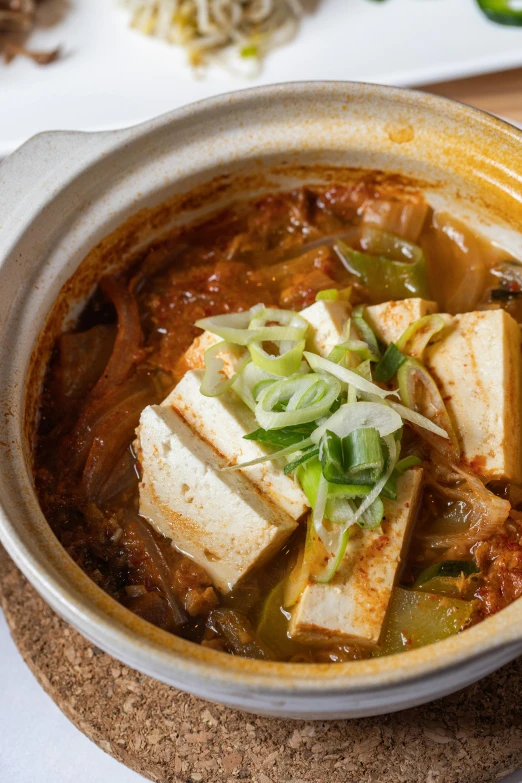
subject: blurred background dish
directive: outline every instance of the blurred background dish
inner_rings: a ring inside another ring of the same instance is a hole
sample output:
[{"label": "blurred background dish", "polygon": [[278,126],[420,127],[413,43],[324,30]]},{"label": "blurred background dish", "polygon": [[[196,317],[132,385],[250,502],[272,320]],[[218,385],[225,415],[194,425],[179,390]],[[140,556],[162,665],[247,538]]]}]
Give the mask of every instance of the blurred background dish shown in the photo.
[{"label": "blurred background dish", "polygon": [[439,0],[427,3],[416,0],[390,0],[381,3],[370,0],[318,0],[303,17],[295,39],[268,54],[260,74],[252,79],[234,77],[222,68],[210,67],[201,79],[187,66],[186,51],[130,29],[130,15],[126,9],[106,0],[78,0],[73,4],[63,0],[45,0],[40,11],[46,10],[46,26],[37,26],[30,38],[30,50],[47,52],[62,46],[61,58],[47,67],[38,67],[28,58],[18,57],[8,65],[0,64],[0,95],[2,103],[2,127],[0,141],[0,157],[10,152],[35,133],[53,128],[99,130],[131,125],[195,100],[247,86],[307,79],[347,79],[402,86],[411,86],[522,65],[522,29],[490,23],[474,0]]}]

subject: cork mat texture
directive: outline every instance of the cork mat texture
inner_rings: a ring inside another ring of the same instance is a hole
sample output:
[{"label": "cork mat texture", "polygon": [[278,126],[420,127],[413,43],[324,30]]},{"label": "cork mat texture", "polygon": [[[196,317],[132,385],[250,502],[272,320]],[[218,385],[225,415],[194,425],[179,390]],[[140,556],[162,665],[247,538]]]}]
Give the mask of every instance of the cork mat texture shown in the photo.
[{"label": "cork mat texture", "polygon": [[240,780],[256,783],[460,783],[494,783],[522,764],[522,658],[466,690],[429,705],[388,716],[350,721],[294,721],[259,718],[201,701],[131,670],[92,645],[71,628],[46,605],[0,548],[0,600],[15,642],[34,676],[63,712],[88,737],[110,755],[157,783],[233,783]]}]

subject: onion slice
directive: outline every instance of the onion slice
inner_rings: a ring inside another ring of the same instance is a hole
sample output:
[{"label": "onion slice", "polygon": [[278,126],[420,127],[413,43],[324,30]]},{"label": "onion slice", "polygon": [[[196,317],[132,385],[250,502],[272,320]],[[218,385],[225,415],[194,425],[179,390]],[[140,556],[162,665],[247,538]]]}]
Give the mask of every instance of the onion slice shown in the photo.
[{"label": "onion slice", "polygon": [[396,392],[384,390],[375,384],[365,379],[355,372],[342,367],[335,363],[309,352],[305,351],[304,356],[313,370],[326,372],[340,380],[353,386],[359,391],[374,394],[382,398],[392,395],[396,395]]},{"label": "onion slice", "polygon": [[142,333],[138,307],[135,299],[131,292],[120,282],[113,278],[107,277],[100,280],[100,288],[110,300],[116,309],[118,322],[118,331],[111,356],[104,371],[91,392],[91,398],[100,398],[124,381],[128,376],[139,356],[139,351],[142,340]]},{"label": "onion slice", "polygon": [[341,438],[345,437],[355,430],[367,427],[372,427],[376,429],[381,437],[390,435],[400,429],[402,425],[402,420],[400,414],[387,405],[377,402],[358,402],[354,404],[348,403],[342,406],[323,424],[312,433],[311,438],[314,443],[318,444],[328,429]]}]

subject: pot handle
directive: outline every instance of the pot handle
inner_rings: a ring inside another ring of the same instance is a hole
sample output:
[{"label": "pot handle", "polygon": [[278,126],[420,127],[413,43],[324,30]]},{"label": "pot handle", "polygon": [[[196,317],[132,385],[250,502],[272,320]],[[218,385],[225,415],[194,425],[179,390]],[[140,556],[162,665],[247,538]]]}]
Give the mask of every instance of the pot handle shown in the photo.
[{"label": "pot handle", "polygon": [[30,199],[33,205],[40,200],[43,206],[44,198],[38,199],[38,193],[47,194],[66,184],[102,155],[107,153],[127,132],[126,130],[90,133],[71,131],[46,132],[38,134],[30,139],[0,163],[0,225],[5,223],[23,208]]}]

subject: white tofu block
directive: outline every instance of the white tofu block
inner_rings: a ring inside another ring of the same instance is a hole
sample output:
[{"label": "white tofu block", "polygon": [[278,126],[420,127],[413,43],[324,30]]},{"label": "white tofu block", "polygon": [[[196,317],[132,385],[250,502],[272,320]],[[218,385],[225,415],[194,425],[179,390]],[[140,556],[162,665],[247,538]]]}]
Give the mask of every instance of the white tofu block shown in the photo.
[{"label": "white tofu block", "polygon": [[323,357],[327,358],[333,348],[345,339],[344,331],[351,309],[349,302],[328,300],[320,300],[298,313],[309,323],[310,327],[307,338],[306,349]]},{"label": "white tofu block", "polygon": [[[249,440],[245,440],[243,436],[257,429],[258,425],[253,414],[235,394],[230,391],[218,397],[205,397],[199,391],[203,375],[202,371],[189,371],[164,401],[162,406],[171,406],[181,414],[193,430],[223,456],[228,464],[232,465],[266,456],[271,451],[261,444]],[[294,519],[299,519],[310,507],[303,491],[291,476],[284,476],[283,466],[269,462],[243,469],[241,473],[247,478],[278,507]]]},{"label": "white tofu block", "polygon": [[365,316],[368,323],[375,333],[379,340],[388,345],[392,342],[396,342],[407,328],[420,318],[437,312],[438,306],[436,302],[415,298],[387,302],[377,305],[373,305],[366,308]]},{"label": "white tofu block", "polygon": [[175,546],[203,567],[217,588],[225,594],[253,567],[262,563],[276,553],[297,526],[295,521],[264,498],[251,482],[238,472],[228,473],[219,470],[227,463],[211,446],[196,435],[171,406],[148,406],[142,413],[138,432],[143,473],[140,489],[140,512],[161,534],[170,538]]},{"label": "white tofu block", "polygon": [[[204,369],[205,367],[204,355],[207,350],[220,342],[224,342],[221,338],[207,331],[205,331],[195,339],[182,358],[183,368],[187,370]],[[244,352],[245,351],[237,346],[237,350],[228,349],[218,353],[218,357],[224,362],[223,371],[228,378],[235,374],[239,362]]]},{"label": "white tofu block", "polygon": [[521,376],[520,327],[509,314],[501,309],[460,314],[452,317],[444,316],[448,324],[439,339],[428,347],[424,356],[424,361],[437,383],[455,427],[464,459],[476,473],[489,479],[501,479],[522,482],[521,425]]},{"label": "white tofu block", "polygon": [[347,643],[357,643],[370,646],[378,644],[394,584],[398,575],[402,552],[416,514],[422,486],[422,469],[416,468],[407,471],[398,481],[398,497],[396,501],[384,500],[385,514],[381,527],[369,532],[358,529],[348,545],[346,554],[338,571],[330,583],[326,584],[312,582],[307,585],[293,612],[289,629],[290,636],[305,643],[318,644],[329,640]]}]

